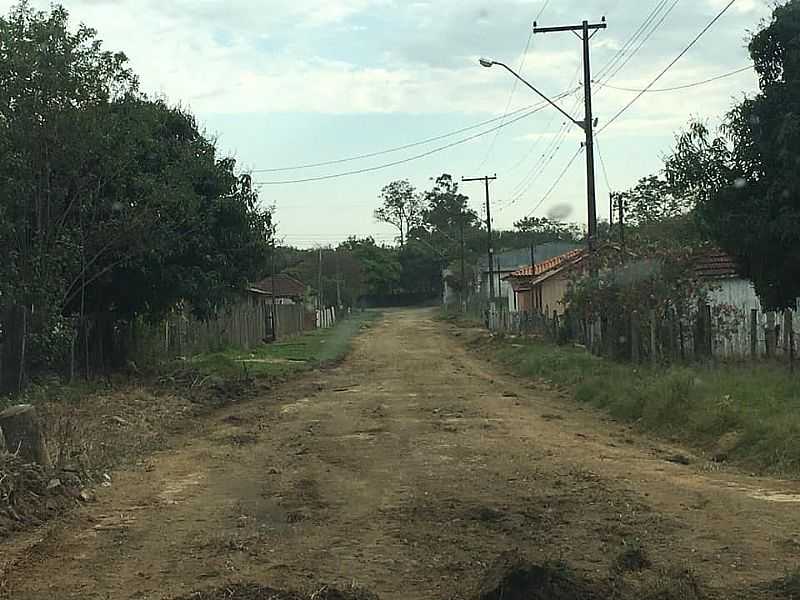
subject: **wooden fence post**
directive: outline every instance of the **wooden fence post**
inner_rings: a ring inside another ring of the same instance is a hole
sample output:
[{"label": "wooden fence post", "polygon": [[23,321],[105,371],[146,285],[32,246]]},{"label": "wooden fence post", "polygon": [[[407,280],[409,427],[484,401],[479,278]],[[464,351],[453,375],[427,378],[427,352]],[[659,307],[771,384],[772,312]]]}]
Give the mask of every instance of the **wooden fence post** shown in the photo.
[{"label": "wooden fence post", "polygon": [[758,313],[757,309],[751,309],[750,314],[750,352],[753,359],[757,359],[758,355],[757,343],[758,339]]},{"label": "wooden fence post", "polygon": [[640,361],[640,332],[639,313],[635,309],[631,314],[631,358],[632,362],[637,363]]},{"label": "wooden fence post", "polygon": [[12,394],[20,392],[23,386],[25,374],[26,342],[28,325],[27,310],[24,306],[15,305],[8,308],[4,316],[3,323],[5,334],[5,340],[2,346],[2,354],[0,358],[0,393]]},{"label": "wooden fence post", "polygon": [[784,319],[783,328],[783,348],[784,356],[789,357],[789,343],[790,337],[789,333],[792,328],[792,314],[789,309],[785,309],[783,315]]},{"label": "wooden fence post", "polygon": [[652,363],[655,364],[657,361],[657,330],[656,311],[652,309],[649,311],[650,331],[650,358]]},{"label": "wooden fence post", "polygon": [[559,316],[557,310],[553,310],[553,337],[554,341],[558,342],[559,338]]},{"label": "wooden fence post", "polygon": [[766,322],[765,341],[767,358],[773,357],[774,355],[776,344],[775,316],[775,312],[769,311],[766,315]]}]

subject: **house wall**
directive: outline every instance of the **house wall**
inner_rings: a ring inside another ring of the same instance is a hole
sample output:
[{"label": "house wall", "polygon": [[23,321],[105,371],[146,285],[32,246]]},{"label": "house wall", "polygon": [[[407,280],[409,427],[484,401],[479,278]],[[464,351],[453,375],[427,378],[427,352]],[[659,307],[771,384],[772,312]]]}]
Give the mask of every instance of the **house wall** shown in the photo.
[{"label": "house wall", "polygon": [[[749,354],[751,346],[750,314],[752,309],[756,309],[758,322],[757,329],[759,340],[757,346],[759,353],[765,352],[765,335],[766,316],[762,313],[760,303],[752,283],[748,280],[736,278],[717,281],[713,284],[714,288],[709,293],[708,299],[712,309],[712,316],[724,306],[726,310],[723,324],[718,323],[712,328],[713,336],[714,353],[719,356],[745,356]],[[780,317],[777,322],[781,323]]]},{"label": "house wall", "polygon": [[761,306],[753,285],[749,280],[741,279],[728,279],[715,282],[715,288],[709,294],[709,303],[713,305],[722,303],[735,306],[749,311],[754,308],[761,311]]},{"label": "house wall", "polygon": [[568,288],[569,280],[566,274],[560,274],[552,277],[539,284],[541,288],[541,294],[542,310],[549,316],[551,316],[555,310],[559,315],[563,315],[565,311],[565,307],[562,303]]},{"label": "house wall", "polygon": [[[495,296],[499,298],[503,298],[507,304],[508,311],[515,311],[515,299],[513,289],[508,281],[503,279],[514,271],[494,271],[493,276],[495,291]],[[489,273],[484,271],[481,275],[480,288],[481,292],[487,296],[490,288],[489,283]]]}]

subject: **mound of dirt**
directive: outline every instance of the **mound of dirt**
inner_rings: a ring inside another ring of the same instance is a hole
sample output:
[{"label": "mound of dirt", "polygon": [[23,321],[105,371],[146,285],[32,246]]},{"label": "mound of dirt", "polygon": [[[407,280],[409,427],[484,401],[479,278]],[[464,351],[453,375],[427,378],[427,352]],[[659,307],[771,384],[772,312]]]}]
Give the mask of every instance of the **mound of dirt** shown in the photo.
[{"label": "mound of dirt", "polygon": [[516,552],[510,550],[500,555],[488,570],[479,586],[475,600],[590,600],[604,598],[605,595],[588,583],[580,579],[563,567],[550,565],[538,565],[528,562]]},{"label": "mound of dirt", "polygon": [[343,591],[336,588],[325,586],[310,594],[302,594],[297,592],[276,590],[256,584],[248,584],[235,584],[212,590],[197,592],[172,600],[378,600],[377,596],[364,590],[355,588]]},{"label": "mound of dirt", "polygon": [[17,531],[28,525],[37,525],[59,514],[69,507],[74,505],[82,496],[81,480],[74,474],[62,473],[56,475],[48,474],[40,465],[27,463],[12,453],[0,452],[0,540],[12,532]]}]

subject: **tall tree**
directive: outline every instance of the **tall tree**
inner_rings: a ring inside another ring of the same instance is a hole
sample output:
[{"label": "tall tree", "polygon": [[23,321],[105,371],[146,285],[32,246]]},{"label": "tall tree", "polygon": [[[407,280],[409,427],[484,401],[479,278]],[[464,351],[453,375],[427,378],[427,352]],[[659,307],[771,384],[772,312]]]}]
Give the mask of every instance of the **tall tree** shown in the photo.
[{"label": "tall tree", "polygon": [[422,221],[422,201],[415,189],[408,180],[398,180],[390,183],[381,190],[379,197],[382,204],[374,213],[375,218],[379,221],[387,223],[398,229],[399,235],[399,242],[402,247],[405,243],[406,236],[409,230],[420,225]]},{"label": "tall tree", "polygon": [[749,50],[759,77],[760,91],[755,97],[745,99],[729,113],[719,135],[714,138],[703,125],[694,124],[679,137],[675,152],[667,162],[667,173],[680,189],[696,198],[699,225],[723,248],[738,259],[746,275],[751,278],[765,308],[773,310],[794,307],[800,292],[800,170],[798,166],[798,150],[800,143],[800,0],[791,0],[774,8],[771,19],[750,39]]},{"label": "tall tree", "polygon": [[528,239],[526,243],[541,244],[549,242],[562,241],[575,242],[579,240],[581,235],[580,230],[576,224],[562,222],[542,217],[529,216],[515,222],[514,227],[520,232],[525,234]]},{"label": "tall tree", "polygon": [[186,300],[200,316],[210,316],[229,294],[260,273],[266,263],[267,240],[271,230],[269,214],[258,207],[255,193],[234,174],[235,161],[217,155],[213,142],[204,137],[190,113],[141,95],[123,54],[104,51],[94,31],[82,25],[72,32],[64,7],[56,6],[48,12],[36,12],[24,1],[0,19],[0,213],[3,223],[0,229],[0,308],[17,303],[31,308],[34,317],[30,348],[44,356],[58,346],[54,337],[70,332],[62,318],[105,311],[124,319],[140,315],[155,317]]}]

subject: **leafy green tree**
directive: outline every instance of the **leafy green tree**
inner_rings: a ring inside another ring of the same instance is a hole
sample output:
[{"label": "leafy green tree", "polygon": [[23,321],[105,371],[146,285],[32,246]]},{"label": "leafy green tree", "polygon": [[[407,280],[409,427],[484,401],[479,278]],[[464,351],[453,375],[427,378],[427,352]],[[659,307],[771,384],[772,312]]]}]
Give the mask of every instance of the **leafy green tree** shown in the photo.
[{"label": "leafy green tree", "polygon": [[658,175],[652,175],[642,179],[631,189],[615,194],[614,204],[623,203],[624,213],[625,236],[628,241],[628,246],[638,246],[640,250],[651,253],[669,247],[681,247],[697,245],[700,241],[700,236],[695,225],[692,213],[693,201],[690,196],[676,192],[671,183],[666,179]]},{"label": "leafy green tree", "polygon": [[340,245],[339,248],[347,251],[360,262],[367,294],[376,295],[391,295],[401,291],[401,278],[402,268],[398,256],[398,252],[392,248],[377,245],[372,237],[360,239],[352,237]]},{"label": "leafy green tree", "polygon": [[415,189],[407,180],[398,180],[390,183],[381,190],[379,197],[383,204],[373,212],[376,220],[387,223],[398,229],[399,235],[399,242],[401,247],[405,244],[406,236],[409,231],[422,224],[422,201]]},{"label": "leafy green tree", "polygon": [[515,222],[514,226],[520,233],[524,233],[528,243],[539,244],[558,241],[575,242],[580,241],[581,233],[579,228],[576,224],[564,223],[543,217],[539,217],[529,216]]},{"label": "leafy green tree", "polygon": [[155,318],[185,300],[199,316],[209,316],[237,289],[264,272],[271,229],[270,214],[258,207],[256,195],[247,183],[234,175],[234,160],[218,157],[213,143],[203,136],[191,114],[141,95],[123,54],[104,51],[93,30],[83,25],[71,32],[66,11],[58,5],[48,12],[36,12],[24,1],[0,19],[0,216],[0,251],[6,258],[0,266],[0,305],[22,304],[32,309],[33,325],[30,348],[46,362],[56,358],[51,351],[64,343],[69,328],[61,321],[66,317],[104,312],[123,320],[141,315]]},{"label": "leafy green tree", "polygon": [[772,18],[750,39],[749,50],[759,77],[760,91],[755,97],[745,99],[729,113],[719,135],[714,138],[703,125],[694,124],[679,137],[675,152],[667,162],[667,171],[677,188],[696,199],[699,226],[726,251],[737,258],[746,276],[751,277],[765,309],[776,310],[795,306],[800,290],[800,146],[800,44],[800,0],[791,0],[774,8]]}]

